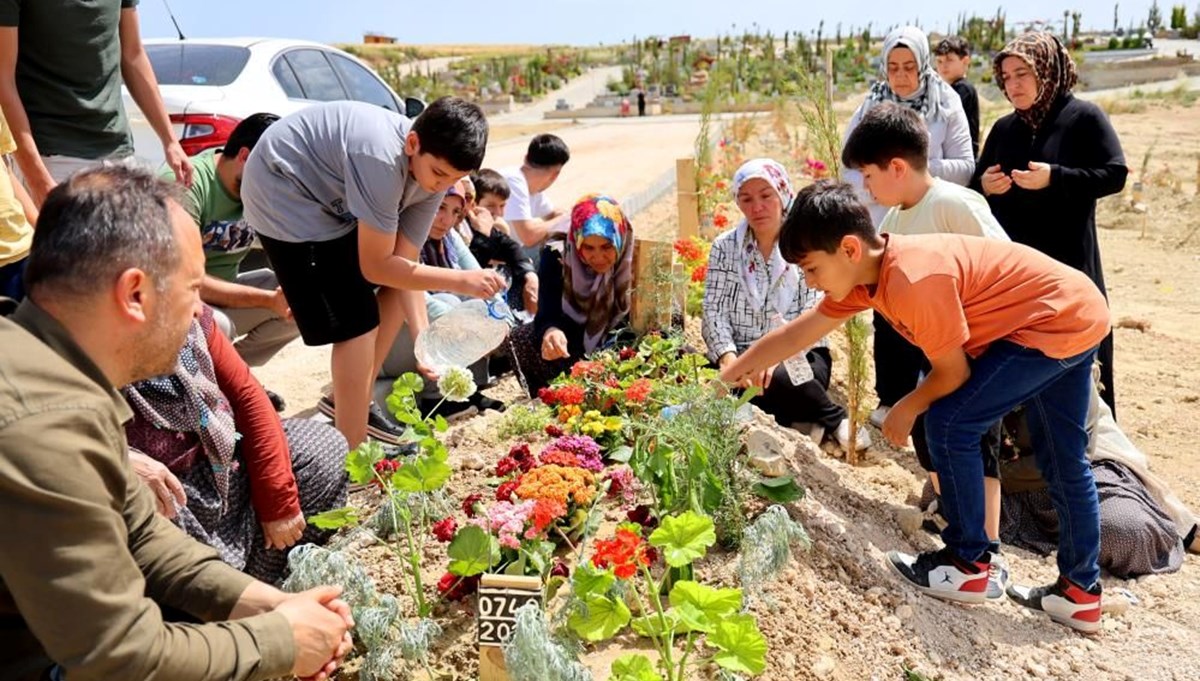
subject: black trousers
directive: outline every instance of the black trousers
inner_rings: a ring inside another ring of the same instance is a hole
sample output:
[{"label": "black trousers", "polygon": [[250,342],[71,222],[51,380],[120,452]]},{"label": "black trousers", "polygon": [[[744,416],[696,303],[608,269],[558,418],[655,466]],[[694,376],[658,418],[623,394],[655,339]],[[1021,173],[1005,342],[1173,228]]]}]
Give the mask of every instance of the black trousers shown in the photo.
[{"label": "black trousers", "polygon": [[806,357],[813,370],[814,379],[798,385],[793,385],[784,365],[778,365],[772,375],[772,379],[767,389],[752,399],[751,403],[775,417],[778,424],[787,428],[796,422],[814,423],[830,430],[837,427],[846,416],[844,408],[831,400],[827,391],[830,382],[832,361],[828,348],[818,347],[807,352]]}]

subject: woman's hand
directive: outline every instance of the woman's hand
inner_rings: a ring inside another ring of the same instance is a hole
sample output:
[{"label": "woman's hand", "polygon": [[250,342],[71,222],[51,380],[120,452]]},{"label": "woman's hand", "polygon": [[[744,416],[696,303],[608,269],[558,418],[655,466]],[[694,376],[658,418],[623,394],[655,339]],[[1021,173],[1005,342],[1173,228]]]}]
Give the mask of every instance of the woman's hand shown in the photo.
[{"label": "woman's hand", "polygon": [[275,549],[284,550],[295,544],[300,538],[306,525],[305,520],[302,513],[298,513],[293,517],[262,523],[265,547]]},{"label": "woman's hand", "polygon": [[981,177],[981,183],[983,191],[985,195],[1001,195],[1010,190],[1014,181],[1004,173],[999,164],[997,164],[987,168]]},{"label": "woman's hand", "polygon": [[532,315],[536,315],[538,306],[539,281],[537,275],[531,272],[526,275],[524,286],[522,292],[524,307],[525,311]]},{"label": "woman's hand", "polygon": [[545,361],[552,361],[569,357],[568,344],[565,334],[560,329],[554,328],[550,328],[544,333],[542,344],[542,356]]},{"label": "woman's hand", "polygon": [[162,463],[142,453],[131,450],[129,454],[132,467],[137,475],[150,489],[154,495],[157,511],[168,519],[175,519],[178,509],[187,505],[186,493],[176,476]]},{"label": "woman's hand", "polygon": [[1030,161],[1028,165],[1029,171],[1015,170],[1012,171],[1012,182],[1016,183],[1021,188],[1029,190],[1038,190],[1043,189],[1049,186],[1051,179],[1051,168],[1049,164],[1041,162]]}]

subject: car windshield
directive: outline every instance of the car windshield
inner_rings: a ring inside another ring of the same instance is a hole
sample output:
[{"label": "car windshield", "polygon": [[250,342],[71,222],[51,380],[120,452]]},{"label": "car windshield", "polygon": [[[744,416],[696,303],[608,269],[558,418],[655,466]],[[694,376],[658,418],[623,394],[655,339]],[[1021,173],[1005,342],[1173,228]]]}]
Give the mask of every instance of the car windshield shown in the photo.
[{"label": "car windshield", "polygon": [[241,72],[250,57],[250,50],[244,47],[224,45],[191,44],[182,42],[177,44],[165,44],[147,45],[146,50],[158,83],[164,85],[226,86],[233,82]]}]

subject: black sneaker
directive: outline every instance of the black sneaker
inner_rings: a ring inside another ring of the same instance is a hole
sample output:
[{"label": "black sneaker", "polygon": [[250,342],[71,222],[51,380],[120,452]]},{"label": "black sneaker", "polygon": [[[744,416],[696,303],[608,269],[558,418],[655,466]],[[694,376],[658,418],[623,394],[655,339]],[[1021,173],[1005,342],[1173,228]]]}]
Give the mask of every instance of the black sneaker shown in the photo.
[{"label": "black sneaker", "polygon": [[282,413],[286,408],[286,402],[282,396],[268,389],[264,389],[265,392],[273,407],[277,413]]},{"label": "black sneaker", "polygon": [[1013,584],[1007,588],[1007,596],[1018,604],[1031,609],[1044,612],[1054,621],[1086,634],[1095,634],[1101,630],[1102,596],[1102,589],[1099,581],[1090,589],[1086,590],[1076,585],[1064,577],[1060,577],[1053,585],[1032,587]]},{"label": "black sneaker", "polygon": [[503,412],[507,409],[507,404],[499,400],[492,399],[476,391],[469,400],[470,404],[474,406],[481,412],[485,411],[489,409],[499,412]]},{"label": "black sneaker", "polygon": [[989,575],[989,557],[986,553],[978,560],[973,562],[963,561],[948,546],[938,551],[914,555],[893,551],[887,554],[888,563],[895,572],[924,593],[946,600],[969,604],[979,604],[985,602]]},{"label": "black sneaker", "polygon": [[[367,431],[369,436],[383,443],[394,445],[399,444],[406,429],[389,418],[378,404],[372,401],[369,406],[368,412]],[[331,419],[335,418],[336,408],[331,396],[321,396],[317,406],[318,411]]]}]

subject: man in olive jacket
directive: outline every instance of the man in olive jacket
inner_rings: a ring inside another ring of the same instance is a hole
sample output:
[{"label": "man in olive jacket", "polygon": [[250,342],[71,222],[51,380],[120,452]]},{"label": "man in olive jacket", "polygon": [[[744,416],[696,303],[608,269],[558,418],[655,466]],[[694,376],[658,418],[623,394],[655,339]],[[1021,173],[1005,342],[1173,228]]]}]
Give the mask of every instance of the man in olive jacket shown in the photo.
[{"label": "man in olive jacket", "polygon": [[[43,207],[27,268],[28,297],[0,330],[0,680],[47,679],[264,679],[289,674],[326,679],[349,648],[350,612],[334,586],[291,595],[256,581],[221,562],[216,551],[197,542],[156,513],[152,495],[131,470],[122,423],[132,416],[116,387],[172,371],[191,319],[198,309],[204,262],[198,231],[168,186],[142,171],[114,168],[81,172],[51,191]],[[176,609],[206,623],[165,623],[159,605]]]}]

